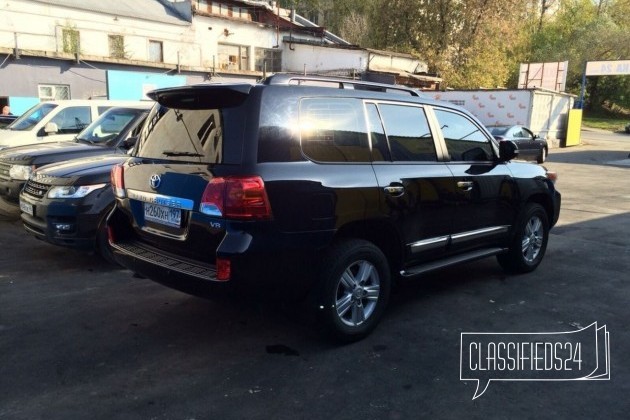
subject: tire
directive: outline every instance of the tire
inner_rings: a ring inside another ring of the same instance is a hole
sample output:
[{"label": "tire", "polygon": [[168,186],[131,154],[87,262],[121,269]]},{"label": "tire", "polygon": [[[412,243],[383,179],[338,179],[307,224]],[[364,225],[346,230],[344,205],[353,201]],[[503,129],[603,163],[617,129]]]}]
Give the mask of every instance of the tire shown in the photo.
[{"label": "tire", "polygon": [[522,212],[516,225],[516,229],[511,243],[508,252],[497,256],[498,261],[505,271],[512,273],[527,273],[536,269],[544,257],[548,241],[549,233],[549,225],[547,213],[541,205],[534,203],[529,203]]},{"label": "tire", "polygon": [[388,261],[380,249],[370,242],[358,239],[350,239],[333,245],[325,254],[319,279],[319,303],[318,308],[321,321],[329,334],[338,341],[346,343],[357,341],[367,336],[376,326],[382,317],[388,302],[391,288],[391,276]]},{"label": "tire", "polygon": [[547,155],[548,153],[546,148],[542,148],[541,151],[540,155],[537,159],[537,163],[541,164],[545,162],[547,157]]}]

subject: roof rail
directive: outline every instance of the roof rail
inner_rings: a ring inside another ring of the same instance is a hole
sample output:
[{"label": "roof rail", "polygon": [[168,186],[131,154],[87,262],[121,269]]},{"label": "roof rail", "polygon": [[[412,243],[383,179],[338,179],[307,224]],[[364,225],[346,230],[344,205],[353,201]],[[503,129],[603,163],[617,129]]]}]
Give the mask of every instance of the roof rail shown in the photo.
[{"label": "roof rail", "polygon": [[304,85],[336,88],[341,89],[350,89],[374,91],[407,94],[413,96],[421,96],[419,92],[411,88],[402,86],[348,79],[338,77],[299,75],[295,74],[274,74],[261,82],[268,85]]}]

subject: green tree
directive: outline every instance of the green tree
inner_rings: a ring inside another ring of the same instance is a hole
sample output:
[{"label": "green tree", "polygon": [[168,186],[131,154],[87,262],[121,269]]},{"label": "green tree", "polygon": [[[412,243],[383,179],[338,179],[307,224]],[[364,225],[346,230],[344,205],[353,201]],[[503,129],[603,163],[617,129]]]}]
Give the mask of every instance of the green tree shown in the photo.
[{"label": "green tree", "polygon": [[413,53],[427,61],[432,71],[440,73],[448,85],[455,88],[470,88],[504,86],[515,67],[515,62],[520,58],[523,35],[521,23],[527,11],[526,4],[519,0],[375,0],[371,16],[371,41],[376,48],[390,49]]},{"label": "green tree", "polygon": [[[622,15],[630,9],[629,0],[606,1],[594,2],[590,0],[563,0],[553,18],[532,36],[529,61],[570,61],[567,76],[567,90],[576,93],[580,92],[583,71],[586,61],[617,60],[630,57],[630,34],[628,30],[627,15]],[[629,95],[623,78],[618,77],[607,77],[589,78],[587,85],[588,93],[588,104],[596,109],[601,108],[606,102],[627,103]]]},{"label": "green tree", "polygon": [[[365,47],[410,53],[428,62],[431,72],[440,73],[447,86],[455,88],[470,88],[504,86],[515,88],[518,80],[519,64],[525,62],[541,62],[568,61],[567,90],[579,94],[585,61],[630,59],[630,0],[373,0],[282,0],[283,7],[295,7],[299,13],[320,19],[318,23],[352,43]],[[595,108],[609,103],[630,107],[630,77],[601,77],[588,79],[588,97]]]}]

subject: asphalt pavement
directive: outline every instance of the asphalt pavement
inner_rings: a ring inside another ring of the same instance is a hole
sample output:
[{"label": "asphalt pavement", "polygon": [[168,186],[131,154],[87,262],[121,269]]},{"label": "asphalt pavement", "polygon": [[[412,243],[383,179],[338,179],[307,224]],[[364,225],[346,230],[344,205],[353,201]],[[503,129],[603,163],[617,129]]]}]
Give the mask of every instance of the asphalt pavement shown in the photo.
[{"label": "asphalt pavement", "polygon": [[[385,317],[373,335],[355,344],[339,346],[325,340],[298,308],[251,301],[209,301],[181,294],[103,262],[99,257],[48,245],[28,236],[17,221],[0,221],[0,419],[203,419],[220,418],[285,419],[530,418],[627,418],[630,407],[630,328],[630,172],[625,162],[630,152],[630,135],[583,131],[581,146],[551,149],[546,167],[559,173],[558,188],[564,196],[560,220],[552,232],[545,259],[535,272],[517,276],[505,275],[493,258],[434,273],[397,287]],[[598,358],[607,362],[610,379],[561,381],[491,381],[485,393],[474,400],[476,380],[460,380],[461,339],[466,332],[517,333],[584,331],[595,322],[609,332],[609,354]]]}]

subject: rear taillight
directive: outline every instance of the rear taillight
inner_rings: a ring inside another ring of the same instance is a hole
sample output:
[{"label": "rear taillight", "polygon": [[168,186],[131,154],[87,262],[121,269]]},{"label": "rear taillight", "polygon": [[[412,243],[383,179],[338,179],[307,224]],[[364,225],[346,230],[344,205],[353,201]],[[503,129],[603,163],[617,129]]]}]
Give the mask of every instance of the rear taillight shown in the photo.
[{"label": "rear taillight", "polygon": [[206,187],[201,200],[200,208],[200,212],[213,216],[237,219],[254,219],[261,220],[272,219],[271,209],[262,178],[258,176],[249,176],[247,177],[218,177],[211,180]]},{"label": "rear taillight", "polygon": [[216,265],[217,271],[216,277],[218,281],[226,281],[230,280],[231,274],[231,260],[217,257],[216,261]]},{"label": "rear taillight", "polygon": [[113,167],[110,174],[111,178],[111,183],[114,195],[120,198],[125,198],[124,183],[124,172],[122,164],[118,164]]},{"label": "rear taillight", "polygon": [[547,179],[549,179],[554,185],[558,178],[558,176],[557,172],[553,171],[547,171],[546,174]]}]

